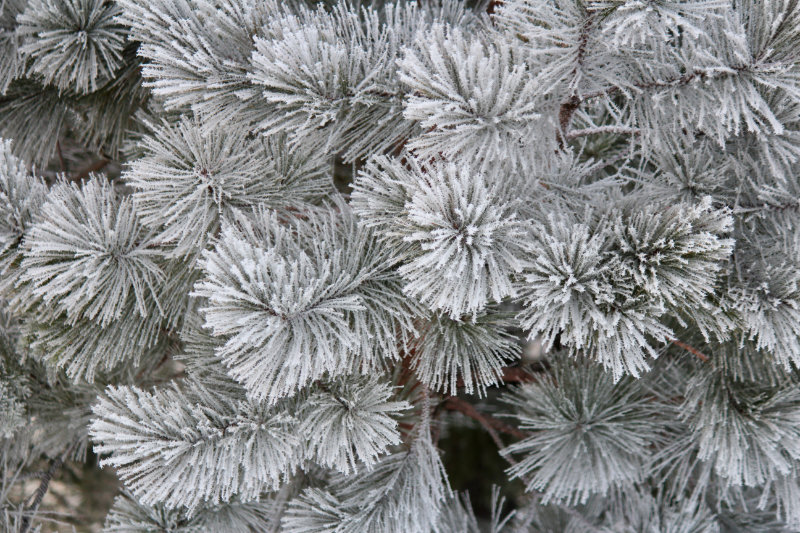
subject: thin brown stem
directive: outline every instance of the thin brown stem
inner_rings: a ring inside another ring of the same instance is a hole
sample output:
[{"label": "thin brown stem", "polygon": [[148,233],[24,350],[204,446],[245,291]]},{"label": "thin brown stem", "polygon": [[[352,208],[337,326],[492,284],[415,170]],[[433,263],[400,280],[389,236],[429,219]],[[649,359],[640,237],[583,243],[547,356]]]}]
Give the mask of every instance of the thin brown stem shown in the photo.
[{"label": "thin brown stem", "polygon": [[49,487],[50,482],[63,463],[63,456],[58,456],[51,464],[49,469],[45,472],[37,489],[33,496],[33,500],[26,510],[28,514],[23,518],[20,528],[20,533],[26,533],[30,527],[31,523],[31,517],[36,511],[40,505]]},{"label": "thin brown stem", "polygon": [[[567,140],[566,136],[573,116],[582,103],[581,99],[577,93],[577,89],[573,89],[573,94],[565,101],[560,106],[558,115],[559,129],[557,133],[557,140],[559,147],[563,147]],[[593,12],[588,12],[580,31],[579,40],[576,56],[575,65],[572,72],[572,76],[574,80],[578,79],[579,70],[583,67],[585,60],[588,47],[590,34],[595,20],[595,16]]]},{"label": "thin brown stem", "polygon": [[[528,370],[518,367],[504,367],[502,370],[502,374],[501,378],[503,383],[528,383],[537,381],[535,377]],[[456,383],[456,388],[464,388],[465,386],[463,378],[459,377]]]},{"label": "thin brown stem", "polygon": [[488,3],[487,10],[487,14],[492,15],[496,12],[497,8],[498,8],[503,4],[503,0],[492,0]]},{"label": "thin brown stem", "polygon": [[484,427],[493,439],[501,448],[505,447],[499,439],[498,431],[504,433],[508,434],[520,439],[526,438],[528,435],[524,432],[505,423],[489,415],[481,413],[471,404],[454,396],[450,396],[446,398],[445,408],[459,412],[475,420]]},{"label": "thin brown stem", "polygon": [[565,135],[566,140],[573,140],[577,138],[587,136],[607,133],[625,135],[636,135],[640,134],[640,130],[638,128],[634,128],[622,126],[608,125],[604,126],[598,126],[598,127],[573,130],[569,132]]},{"label": "thin brown stem", "polygon": [[[660,88],[676,87],[686,85],[696,79],[704,80],[709,76],[708,72],[701,70],[694,70],[683,75],[663,80],[657,80],[632,84],[632,88],[642,91]],[[622,91],[622,87],[613,86],[606,89],[586,93],[581,95],[580,102],[582,103],[592,99],[604,96],[611,96],[618,92]],[[744,66],[731,66],[730,69],[737,72],[747,71],[748,67]]]},{"label": "thin brown stem", "polygon": [[[448,409],[457,410],[479,422],[481,425],[487,432],[495,443],[499,450],[505,449],[505,445],[500,438],[499,434],[497,432],[487,420],[470,405],[465,403],[464,406],[456,405],[447,405]],[[469,408],[465,407],[469,405]]]},{"label": "thin brown stem", "polygon": [[670,339],[671,343],[691,353],[699,358],[702,362],[707,362],[711,359],[696,348],[688,344],[676,339]]},{"label": "thin brown stem", "polygon": [[518,367],[504,367],[502,380],[507,383],[527,383],[536,382],[537,380],[535,376],[525,369]]},{"label": "thin brown stem", "polygon": [[107,166],[110,163],[110,159],[104,158],[99,160],[92,163],[81,170],[71,179],[74,181],[79,181],[86,178],[93,172],[97,172],[101,170]]},{"label": "thin brown stem", "polygon": [[577,96],[573,96],[567,101],[561,104],[558,116],[559,123],[558,140],[559,147],[562,147],[568,139],[566,136],[566,132],[568,131],[573,115],[580,105],[580,101]]},{"label": "thin brown stem", "polygon": [[66,173],[66,166],[61,147],[60,142],[61,141],[57,141],[56,144],[56,149],[59,161],[60,167],[60,169],[62,173]]}]

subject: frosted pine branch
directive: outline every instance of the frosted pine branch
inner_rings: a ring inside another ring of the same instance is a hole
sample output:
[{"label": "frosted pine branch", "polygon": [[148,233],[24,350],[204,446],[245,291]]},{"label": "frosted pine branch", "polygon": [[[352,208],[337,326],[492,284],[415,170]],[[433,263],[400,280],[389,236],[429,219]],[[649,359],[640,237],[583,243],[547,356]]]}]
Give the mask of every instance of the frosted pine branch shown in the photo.
[{"label": "frosted pine branch", "polygon": [[[422,0],[286,0],[0,0],[0,466],[0,529],[47,530],[53,523],[53,503],[25,485],[62,456],[67,487],[95,477],[89,447],[121,485],[103,526],[110,531],[358,533],[561,531],[794,531],[800,529],[800,424],[796,368],[800,362],[800,3],[796,0]],[[68,498],[58,504],[80,529],[97,529]],[[464,482],[464,459],[501,488]],[[527,494],[508,490],[519,479]]]}]

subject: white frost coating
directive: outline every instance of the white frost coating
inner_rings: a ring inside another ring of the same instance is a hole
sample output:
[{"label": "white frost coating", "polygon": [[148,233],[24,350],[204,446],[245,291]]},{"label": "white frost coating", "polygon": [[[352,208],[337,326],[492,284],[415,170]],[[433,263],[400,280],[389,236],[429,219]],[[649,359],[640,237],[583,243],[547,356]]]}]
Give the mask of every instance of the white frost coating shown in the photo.
[{"label": "white frost coating", "polygon": [[389,271],[393,260],[367,232],[357,227],[343,204],[341,215],[309,210],[304,220],[297,220],[293,227],[282,226],[275,212],[260,212],[252,223],[242,218],[237,225],[224,226],[214,249],[205,253],[202,263],[204,278],[196,285],[194,294],[204,298],[205,325],[216,336],[223,336],[226,342],[217,352],[233,377],[244,385],[253,398],[274,402],[323,377],[325,373],[336,375],[352,371],[365,371],[385,358],[395,359],[413,328],[411,321],[414,307],[404,302],[396,274]]},{"label": "white frost coating", "polygon": [[249,139],[246,130],[224,132],[196,120],[185,119],[174,125],[164,124],[153,127],[153,133],[144,137],[138,146],[143,155],[133,163],[123,177],[134,190],[133,198],[143,223],[159,232],[158,239],[175,247],[175,253],[180,256],[193,254],[206,247],[208,236],[218,230],[223,216],[260,205],[270,207],[296,206],[317,199],[332,188],[325,159],[301,149],[288,150],[285,136],[262,139]]},{"label": "white frost coating", "polygon": [[663,423],[654,404],[647,399],[647,392],[638,381],[627,378],[621,382],[615,382],[597,366],[587,366],[585,361],[576,365],[564,360],[556,360],[551,375],[540,382],[522,385],[504,397],[505,401],[514,406],[521,428],[531,432],[531,436],[513,444],[504,450],[503,454],[525,454],[520,461],[508,469],[510,475],[524,480],[527,490],[544,492],[544,502],[585,503],[592,494],[603,494],[615,487],[639,481],[643,476],[650,453],[649,445],[657,443],[659,439],[657,428]]},{"label": "white frost coating", "polygon": [[42,179],[32,175],[25,167],[24,162],[11,153],[11,141],[0,139],[0,281],[0,294],[9,301],[14,297],[14,285],[20,272],[16,264],[21,255],[20,245],[26,232],[32,224],[34,218],[45,201],[48,189]]},{"label": "white frost coating", "polygon": [[145,504],[163,503],[167,508],[186,507],[191,515],[201,503],[213,505],[230,501],[234,494],[245,501],[258,498],[263,492],[277,489],[294,470],[299,461],[298,441],[291,431],[293,418],[280,410],[273,411],[242,401],[232,401],[194,386],[193,392],[185,392],[176,387],[164,388],[152,393],[133,387],[109,387],[94,409],[96,417],[91,426],[92,437],[102,443],[95,448],[100,453],[115,450],[105,463],[114,466],[131,491]]},{"label": "white frost coating", "polygon": [[[399,270],[406,282],[404,292],[416,298],[433,310],[443,310],[455,318],[479,312],[489,304],[516,294],[511,278],[521,271],[524,242],[522,223],[517,218],[504,186],[492,183],[500,174],[487,175],[468,166],[460,168],[453,164],[438,163],[430,166],[416,165],[407,170],[400,161],[377,158],[355,183],[354,201],[356,212],[369,224],[381,228],[388,235],[397,235],[412,247],[400,247],[408,261]],[[391,189],[384,191],[372,184],[383,179]]]},{"label": "white frost coating", "polygon": [[552,138],[553,130],[540,118],[543,110],[551,111],[553,106],[542,97],[535,75],[524,62],[524,53],[505,40],[496,42],[467,37],[458,29],[436,24],[430,31],[420,35],[414,46],[407,49],[400,63],[400,79],[410,88],[404,112],[408,119],[418,121],[425,131],[410,141],[408,146],[423,157],[432,157],[441,154],[458,157],[486,168],[500,160],[519,161],[521,157],[518,152],[534,150]]},{"label": "white frost coating", "polygon": [[[683,0],[325,1],[314,7],[305,0],[0,0],[0,137],[0,178],[0,408],[3,442],[11,442],[25,473],[69,449],[79,459],[88,444],[87,419],[97,451],[126,484],[105,525],[107,531],[355,533],[446,533],[479,530],[468,502],[451,493],[437,448],[458,449],[464,415],[489,434],[512,464],[508,472],[537,494],[516,502],[512,524],[497,507],[490,531],[713,531],[733,528],[758,533],[800,529],[800,398],[796,369],[800,360],[800,6],[798,0]],[[528,366],[518,361],[526,338],[540,345],[542,356]],[[519,382],[501,411],[493,387],[510,387]]]},{"label": "white frost coating", "polygon": [[50,191],[47,202],[42,208],[42,216],[30,230],[25,242],[22,281],[32,283],[32,294],[45,304],[65,313],[71,322],[83,319],[97,320],[102,327],[120,317],[126,307],[128,295],[133,295],[137,312],[142,316],[148,315],[148,300],[157,294],[156,287],[164,276],[157,262],[158,253],[151,235],[142,225],[134,210],[131,198],[120,195],[103,177],[97,176],[84,183],[80,188],[74,184],[60,183]]},{"label": "white frost coating", "polygon": [[282,521],[284,531],[295,533],[310,531],[335,531],[343,533],[356,533],[366,531],[379,531],[389,533],[406,533],[410,531],[429,531],[435,524],[441,508],[450,491],[438,453],[427,436],[419,436],[409,450],[386,456],[370,470],[349,477],[338,475],[331,481],[327,491],[313,488],[307,489],[297,498],[291,501]]},{"label": "white frost coating", "polygon": [[501,383],[503,374],[502,368],[520,358],[520,346],[508,331],[513,325],[510,315],[491,308],[477,316],[464,320],[454,320],[445,314],[435,314],[421,332],[419,340],[414,344],[412,365],[421,381],[434,390],[456,395],[460,386],[469,394],[476,392],[480,396],[485,395],[487,387]]},{"label": "white frost coating", "polygon": [[114,17],[120,13],[118,5],[102,0],[36,0],[28,3],[27,9],[17,17],[19,35],[24,37],[19,49],[25,60],[31,60],[31,70],[42,76],[46,83],[56,85],[61,91],[92,92],[113,76],[114,71],[121,63],[126,31],[122,26],[114,22]]},{"label": "white frost coating", "polygon": [[307,456],[320,464],[347,475],[364,468],[371,469],[381,455],[387,452],[390,446],[398,445],[401,441],[395,417],[412,406],[404,401],[390,401],[393,392],[390,386],[374,378],[356,379],[349,378],[335,381],[322,387],[308,398],[301,412],[300,434],[308,436]]}]

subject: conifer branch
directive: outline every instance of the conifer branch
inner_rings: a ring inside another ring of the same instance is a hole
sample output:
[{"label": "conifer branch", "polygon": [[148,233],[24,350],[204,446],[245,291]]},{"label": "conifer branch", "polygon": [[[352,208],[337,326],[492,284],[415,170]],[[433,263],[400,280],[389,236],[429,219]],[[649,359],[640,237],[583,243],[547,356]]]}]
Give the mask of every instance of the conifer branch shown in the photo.
[{"label": "conifer branch", "polygon": [[[800,390],[792,370],[800,364],[800,203],[800,0],[482,0],[388,1],[222,0],[0,0],[0,436],[3,491],[39,463],[45,467],[14,513],[0,514],[0,529],[39,529],[57,477],[69,485],[63,462],[92,446],[126,486],[104,522],[109,533],[145,530],[394,533],[480,530],[470,503],[451,492],[436,441],[461,415],[433,417],[448,409],[473,420],[511,465],[506,474],[537,496],[513,501],[520,530],[706,531],[732,524],[755,533],[800,529]],[[541,347],[541,362],[527,365],[519,332]],[[496,499],[491,533],[507,533]],[[119,180],[97,175],[120,164]],[[58,454],[77,441],[79,453]]]}]

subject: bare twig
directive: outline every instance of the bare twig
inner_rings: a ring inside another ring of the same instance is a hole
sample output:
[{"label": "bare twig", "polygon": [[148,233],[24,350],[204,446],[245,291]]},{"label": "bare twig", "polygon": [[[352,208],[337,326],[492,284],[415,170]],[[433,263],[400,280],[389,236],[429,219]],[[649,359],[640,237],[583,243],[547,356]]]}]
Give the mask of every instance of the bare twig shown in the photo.
[{"label": "bare twig", "polygon": [[487,10],[487,14],[492,15],[494,14],[499,6],[503,4],[503,0],[492,0],[488,3]]},{"label": "bare twig", "polygon": [[[535,377],[528,370],[518,367],[504,367],[502,370],[502,374],[501,378],[503,383],[528,383],[537,381]],[[462,388],[465,386],[463,378],[459,377],[456,383],[456,388]]]},{"label": "bare twig", "polygon": [[701,352],[696,348],[688,344],[676,339],[670,339],[671,343],[689,352],[698,357],[702,362],[707,362],[711,359],[707,356]]},{"label": "bare twig", "polygon": [[[566,136],[573,116],[582,103],[582,99],[578,95],[576,91],[571,96],[561,104],[558,115],[559,127],[557,134],[557,139],[559,147],[563,147],[567,140]],[[583,67],[585,60],[590,34],[595,20],[594,13],[589,13],[582,26],[580,32],[575,65],[572,72],[573,79],[577,79],[579,70]]]},{"label": "bare twig", "polygon": [[33,500],[26,510],[29,514],[24,515],[20,528],[20,533],[26,533],[30,527],[31,523],[30,519],[33,513],[35,513],[42,501],[49,487],[50,482],[63,463],[63,455],[53,460],[49,468],[41,478],[41,482],[33,496]]},{"label": "bare twig", "polygon": [[[705,79],[709,76],[708,72],[701,70],[692,70],[694,71],[675,77],[662,80],[656,80],[648,82],[634,83],[631,87],[637,90],[644,91],[649,89],[653,89],[675,87],[686,85],[696,79]],[[581,95],[580,103],[602,96],[610,96],[623,90],[618,86],[613,86],[606,89],[586,93]],[[731,66],[730,70],[739,72],[747,70],[747,67],[735,66]]]},{"label": "bare twig", "polygon": [[100,159],[87,166],[78,172],[72,179],[74,181],[79,181],[86,178],[93,172],[97,172],[101,170],[107,166],[110,162],[110,160],[106,158]]},{"label": "bare twig", "polygon": [[505,433],[521,439],[526,438],[528,434],[501,421],[489,415],[480,413],[472,404],[453,396],[447,397],[445,406],[447,409],[457,411],[475,420],[482,425],[492,437],[496,444],[501,448],[505,447],[502,443],[497,432]]},{"label": "bare twig", "polygon": [[559,123],[558,140],[559,146],[563,146],[566,140],[565,135],[569,128],[573,115],[580,105],[580,101],[577,96],[574,96],[567,101],[561,104],[558,117]]},{"label": "bare twig", "polygon": [[488,421],[469,404],[465,402],[461,404],[450,403],[453,398],[449,399],[447,409],[456,410],[474,419],[480,423],[490,436],[495,443],[499,450],[505,449],[505,445],[497,432]]},{"label": "bare twig", "polygon": [[61,141],[57,141],[56,144],[56,148],[60,166],[60,169],[62,173],[66,173],[66,166],[61,147],[60,142]]},{"label": "bare twig", "polygon": [[503,381],[509,383],[528,383],[537,381],[536,377],[524,368],[516,367],[505,367],[503,370]]},{"label": "bare twig", "polygon": [[565,136],[566,140],[572,140],[581,137],[600,134],[608,133],[626,135],[624,134],[636,135],[640,134],[640,130],[638,128],[634,128],[622,126],[607,125],[605,126],[600,126],[592,128],[579,129],[568,132]]}]

